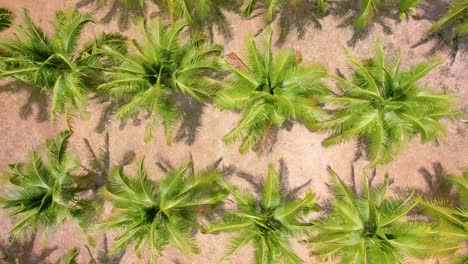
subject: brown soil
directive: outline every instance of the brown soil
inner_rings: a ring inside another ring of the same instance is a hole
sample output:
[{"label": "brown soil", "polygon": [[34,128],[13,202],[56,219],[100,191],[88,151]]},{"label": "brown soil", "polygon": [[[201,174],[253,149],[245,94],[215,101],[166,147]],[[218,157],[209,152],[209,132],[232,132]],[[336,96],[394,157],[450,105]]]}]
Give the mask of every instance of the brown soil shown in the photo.
[{"label": "brown soil", "polygon": [[[211,105],[206,105],[202,110],[198,135],[191,146],[183,140],[166,146],[162,130],[158,131],[153,140],[147,144],[143,140],[145,122],[135,125],[130,122],[123,129],[119,129],[119,123],[114,121],[109,125],[111,164],[116,165],[128,151],[135,151],[137,158],[146,157],[146,164],[151,173],[157,177],[162,174],[154,162],[163,157],[177,165],[186,162],[192,154],[196,169],[204,168],[221,157],[223,166],[233,165],[238,170],[252,174],[260,180],[265,176],[268,164],[273,163],[279,166],[279,160],[283,159],[289,171],[289,182],[292,189],[311,180],[308,188],[312,189],[322,201],[329,196],[326,184],[329,179],[325,168],[329,165],[345,179],[350,180],[351,163],[355,149],[355,141],[325,149],[320,144],[327,135],[309,131],[303,126],[296,123],[290,131],[282,129],[272,150],[268,155],[259,156],[255,153],[238,154],[238,145],[224,145],[221,139],[234,125],[238,117],[235,113],[218,111]],[[375,40],[380,37],[385,44],[400,47],[404,65],[410,65],[438,55],[447,61],[422,81],[439,91],[447,91],[460,96],[456,108],[464,110],[468,101],[468,67],[467,52],[461,49],[453,65],[449,64],[449,50],[430,51],[437,43],[433,41],[416,48],[410,48],[420,40],[431,25],[431,21],[410,19],[399,23],[389,20],[393,33],[385,34],[380,26],[375,26],[367,37],[351,49],[360,58],[372,55]],[[43,112],[49,110],[36,95],[30,98],[30,90],[22,85],[2,80],[0,92],[0,171],[4,171],[6,164],[23,161],[30,151],[40,146],[45,139],[51,137],[65,127],[61,119],[54,128],[48,121],[40,121]],[[404,187],[426,189],[423,177],[417,170],[422,167],[430,170],[433,162],[440,162],[451,173],[458,174],[468,166],[468,136],[465,125],[460,117],[445,121],[447,132],[446,141],[437,146],[431,143],[423,145],[414,140],[407,151],[390,165],[378,168],[376,181],[382,181],[384,172],[389,172],[395,180],[394,187]],[[341,18],[332,15],[321,20],[323,28],[319,30],[309,26],[304,39],[298,39],[293,31],[284,46],[301,50],[304,62],[322,62],[332,72],[338,69],[345,73],[349,72],[343,50],[353,31],[348,27],[338,28]],[[213,235],[197,235],[196,239],[202,250],[199,255],[183,256],[173,248],[167,247],[158,263],[219,263],[228,245],[229,234]],[[97,133],[95,128],[107,103],[101,104],[91,101],[89,108],[90,120],[75,120],[70,150],[79,154],[85,165],[89,165],[88,153],[83,140],[87,138],[96,151],[104,145],[104,134]],[[51,31],[51,24],[55,11],[76,5],[76,0],[2,0],[1,5],[11,9],[17,15],[16,24],[21,23],[20,8],[24,7],[30,10],[33,20],[46,29]],[[79,257],[79,263],[86,263],[89,258],[82,239],[73,225],[67,224],[52,237],[45,238],[47,245],[41,244],[40,238],[35,242],[33,252],[39,254],[41,247],[56,248],[43,262],[30,260],[30,263],[48,263],[56,261],[61,255],[74,247],[80,248],[82,253]],[[262,26],[261,17],[250,20],[242,19],[236,14],[228,14],[228,20],[231,26],[233,39],[229,40],[217,35],[214,40],[225,45],[225,53],[236,52],[241,58],[245,53],[244,43],[247,34],[256,32]],[[84,32],[85,39],[101,31],[119,31],[115,20],[107,24],[89,25]],[[253,263],[253,248],[242,248],[227,263]],[[308,255],[307,247],[297,244],[296,248],[306,263],[320,263]],[[5,217],[5,211],[0,211],[0,228],[2,235],[11,225],[13,220]],[[120,263],[140,263],[130,246]],[[103,235],[96,235],[97,248],[102,247]],[[355,164],[358,177],[365,163],[359,162]],[[232,177],[233,183],[246,184],[239,177]],[[105,9],[93,14],[97,17],[104,17]],[[117,233],[110,233],[109,244]],[[11,32],[2,32],[2,38],[8,36]],[[91,11],[90,7],[83,7],[81,11]],[[32,106],[32,112],[28,114],[26,108]],[[7,237],[3,235],[2,240],[6,241]]]}]

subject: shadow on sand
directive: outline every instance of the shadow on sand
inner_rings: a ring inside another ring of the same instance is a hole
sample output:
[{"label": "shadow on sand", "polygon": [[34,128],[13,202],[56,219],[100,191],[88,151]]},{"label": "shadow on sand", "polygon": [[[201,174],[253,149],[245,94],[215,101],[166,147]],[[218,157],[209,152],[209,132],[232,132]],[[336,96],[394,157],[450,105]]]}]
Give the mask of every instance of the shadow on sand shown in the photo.
[{"label": "shadow on sand", "polygon": [[0,92],[8,92],[13,93],[25,91],[29,95],[24,105],[21,106],[19,115],[23,120],[27,119],[33,115],[33,107],[36,106],[37,107],[37,111],[35,119],[38,123],[44,122],[49,120],[49,112],[48,108],[49,104],[48,95],[40,89],[19,81],[12,81],[0,86]]}]

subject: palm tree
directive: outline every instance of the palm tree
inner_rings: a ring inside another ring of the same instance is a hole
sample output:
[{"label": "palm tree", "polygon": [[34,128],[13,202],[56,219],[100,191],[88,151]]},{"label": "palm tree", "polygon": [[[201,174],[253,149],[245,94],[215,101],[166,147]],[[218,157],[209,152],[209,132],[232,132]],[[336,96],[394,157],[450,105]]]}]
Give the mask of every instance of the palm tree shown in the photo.
[{"label": "palm tree", "polygon": [[455,24],[454,29],[453,27],[454,32],[458,35],[464,35],[468,33],[468,0],[454,0],[451,5],[447,13],[443,16],[431,27],[430,32],[434,32],[448,26]]},{"label": "palm tree", "polygon": [[119,250],[124,249],[131,243],[135,242],[135,250],[139,257],[148,245],[153,253],[159,253],[166,245],[171,244],[185,254],[198,252],[198,247],[194,244],[193,231],[197,226],[198,210],[204,207],[214,207],[227,196],[224,191],[219,191],[215,183],[220,172],[216,170],[208,170],[194,174],[193,169],[193,163],[191,162],[179,168],[168,171],[160,181],[154,181],[149,178],[142,159],[139,163],[135,178],[125,175],[121,167],[115,168],[108,177],[106,186],[101,193],[104,198],[112,203],[115,214],[97,225],[98,229],[123,229],[124,233],[116,239],[110,252],[112,254]]},{"label": "palm tree", "polygon": [[366,145],[369,159],[372,167],[389,162],[402,151],[410,140],[419,134],[423,143],[433,140],[444,134],[444,127],[440,123],[440,119],[456,114],[451,108],[454,97],[442,94],[435,94],[428,89],[422,88],[416,82],[428,74],[432,69],[441,64],[441,60],[435,60],[418,64],[405,71],[400,71],[400,57],[394,55],[385,57],[382,45],[378,40],[376,47],[376,57],[361,62],[348,51],[346,51],[349,60],[354,67],[353,77],[351,81],[336,75],[342,95],[338,97],[331,97],[324,99],[328,102],[339,104],[341,108],[337,110],[333,118],[320,124],[322,128],[333,131],[330,137],[324,140],[323,145],[328,146],[354,138],[362,138]]},{"label": "palm tree", "polygon": [[323,257],[339,257],[342,263],[406,263],[405,257],[425,258],[436,255],[445,249],[445,245],[438,238],[437,233],[430,222],[411,220],[407,218],[408,213],[418,204],[419,198],[414,199],[414,190],[404,197],[386,198],[391,180],[387,174],[384,183],[375,187],[371,187],[366,176],[365,178],[362,192],[358,194],[352,192],[351,188],[346,186],[333,170],[329,170],[334,182],[333,187],[336,198],[332,202],[332,211],[322,219],[315,222],[313,229],[314,235],[311,239],[311,248],[313,254]]},{"label": "palm tree", "polygon": [[12,190],[2,197],[0,201],[5,208],[12,209],[7,216],[20,216],[20,218],[8,232],[14,234],[16,239],[27,230],[36,231],[40,228],[44,228],[45,232],[49,233],[62,224],[68,218],[74,221],[81,230],[87,226],[98,208],[95,202],[78,196],[84,190],[75,183],[73,174],[80,166],[80,162],[77,156],[67,152],[68,142],[72,133],[68,131],[63,131],[54,138],[46,141],[43,155],[35,151],[31,154],[29,162],[25,163],[12,164],[8,165],[10,182],[13,186]]},{"label": "palm tree", "polygon": [[13,15],[12,15],[11,11],[5,8],[0,8],[0,32],[10,27],[11,24],[13,19]]},{"label": "palm tree", "polygon": [[232,194],[237,203],[238,209],[234,211],[228,212],[224,215],[222,221],[203,228],[203,231],[207,233],[216,233],[224,231],[229,232],[236,232],[237,236],[232,239],[229,251],[223,259],[227,259],[232,255],[240,248],[252,242],[254,246],[256,263],[260,264],[269,263],[278,263],[278,261],[284,261],[284,263],[303,263],[302,259],[295,253],[290,244],[290,238],[307,234],[310,225],[299,220],[309,212],[318,209],[315,205],[315,197],[309,190],[303,199],[287,199],[281,189],[279,176],[274,167],[270,165],[266,181],[261,191],[261,196],[258,200],[254,198],[253,194],[245,190],[241,190],[222,180],[220,184]]},{"label": "palm tree", "polygon": [[[89,49],[99,41],[93,41],[85,46],[82,51],[77,50],[77,44],[84,26],[94,20],[88,15],[83,15],[73,8],[63,11],[58,11],[54,20],[55,34],[49,38],[31,19],[28,11],[23,8],[24,20],[24,25],[16,29],[16,39],[0,42],[0,63],[4,66],[0,73],[1,78],[12,77],[52,94],[51,106],[52,122],[55,122],[56,114],[65,111],[69,123],[75,109],[83,116],[87,115],[85,109],[87,104],[86,95],[93,86],[93,80],[88,76],[95,76],[96,72],[93,67],[99,67],[98,57]],[[114,39],[108,39],[114,35],[104,35],[106,39],[100,41],[110,45]]]},{"label": "palm tree", "polygon": [[213,86],[205,75],[210,71],[214,71],[218,69],[212,55],[218,55],[223,48],[219,45],[206,45],[201,38],[182,41],[182,34],[186,25],[180,22],[170,26],[164,25],[159,18],[146,22],[142,20],[137,21],[143,35],[145,42],[141,45],[134,40],[130,42],[130,50],[128,54],[112,47],[104,47],[103,52],[119,65],[107,70],[107,81],[98,87],[102,91],[108,92],[112,96],[119,99],[125,98],[131,101],[119,109],[114,116],[119,119],[124,119],[137,115],[140,110],[148,110],[149,118],[146,129],[145,140],[149,141],[152,137],[155,128],[161,121],[165,129],[168,143],[171,143],[173,127],[179,119],[179,115],[175,99],[172,95],[179,94],[190,96],[200,101],[207,99],[214,95],[215,90]]},{"label": "palm tree", "polygon": [[[449,176],[449,179],[458,189],[460,197],[460,203],[458,208],[448,203],[450,201],[438,200],[433,200],[429,199],[424,201],[419,204],[425,212],[433,218],[438,224],[438,228],[437,230],[444,240],[448,243],[452,245],[452,252],[462,248],[461,243],[468,241],[468,203],[467,205],[468,197],[468,171],[465,171],[462,176]],[[461,254],[454,254],[450,251],[446,253],[452,253],[447,261],[451,261],[448,263],[466,263],[468,256]]]},{"label": "palm tree", "polygon": [[325,112],[317,106],[318,101],[316,97],[326,95],[330,90],[319,81],[328,74],[324,66],[316,65],[300,66],[300,53],[295,52],[291,49],[284,49],[279,51],[274,58],[271,51],[272,30],[267,29],[264,49],[258,49],[252,37],[248,38],[247,42],[248,60],[247,65],[234,55],[237,59],[236,66],[223,59],[222,63],[230,74],[230,80],[224,84],[225,88],[215,100],[216,106],[223,110],[231,110],[241,112],[241,118],[237,125],[229,134],[224,137],[224,142],[228,144],[241,139],[243,142],[240,147],[240,152],[244,153],[251,149],[262,148],[272,127],[280,127],[288,120],[302,121],[307,127],[313,127],[315,123],[325,117]]},{"label": "palm tree", "polygon": [[[261,5],[264,12],[264,20],[267,25],[271,23],[275,18],[278,13],[284,8],[290,8],[294,10],[300,7],[300,4],[305,0],[284,0],[286,1],[270,0],[259,1],[257,0],[244,0],[242,8],[242,15],[246,17],[250,17],[257,6],[257,5]],[[316,0],[315,2],[318,7],[323,11],[326,9],[325,0]]]}]

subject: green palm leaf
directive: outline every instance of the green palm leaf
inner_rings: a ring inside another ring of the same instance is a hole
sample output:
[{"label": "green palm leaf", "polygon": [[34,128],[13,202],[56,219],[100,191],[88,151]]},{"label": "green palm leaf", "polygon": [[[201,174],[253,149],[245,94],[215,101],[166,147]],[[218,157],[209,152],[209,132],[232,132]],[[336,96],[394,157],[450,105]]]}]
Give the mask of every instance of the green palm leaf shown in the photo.
[{"label": "green palm leaf", "polygon": [[457,21],[461,21],[454,29],[455,32],[461,35],[468,33],[468,0],[454,0],[449,9],[447,13],[443,16],[431,27],[430,32],[433,32],[450,25],[455,23]]},{"label": "green palm leaf", "polygon": [[221,179],[220,184],[231,193],[236,200],[238,205],[238,209],[227,213],[222,217],[222,220],[202,228],[205,233],[232,232],[238,232],[238,236],[231,240],[230,247],[224,258],[227,259],[231,256],[238,250],[249,243],[254,243],[256,263],[277,263],[281,261],[285,263],[303,263],[291,247],[290,243],[290,239],[294,237],[300,236],[308,232],[308,225],[301,222],[300,218],[309,212],[317,209],[315,205],[315,197],[309,190],[303,199],[299,199],[287,200],[281,192],[279,176],[274,167],[270,164],[266,182],[262,188],[261,197],[256,201],[250,193],[235,187]]},{"label": "green palm leaf", "polygon": [[146,20],[139,20],[138,25],[144,38],[144,43],[140,44],[134,40],[129,43],[128,51],[108,46],[103,47],[102,51],[115,66],[107,70],[104,83],[97,88],[118,99],[125,99],[130,102],[121,107],[114,116],[118,119],[124,119],[137,116],[143,109],[149,112],[149,118],[145,135],[145,141],[149,141],[152,137],[157,126],[161,123],[165,129],[168,145],[172,139],[173,129],[180,117],[173,94],[180,94],[192,97],[200,101],[208,100],[215,95],[217,88],[209,84],[209,78],[205,76],[210,72],[217,71],[218,66],[213,57],[220,53],[223,48],[219,45],[211,45],[198,41],[184,39],[184,30],[188,24],[179,22],[170,26],[166,25],[159,19]]},{"label": "green palm leaf", "polygon": [[115,240],[112,252],[124,249],[134,242],[136,250],[140,256],[147,245],[153,253],[162,251],[165,246],[169,244],[176,247],[184,254],[195,253],[199,251],[194,242],[192,231],[197,227],[197,210],[205,206],[214,206],[224,199],[227,193],[214,187],[215,179],[220,177],[219,172],[215,170],[205,171],[194,174],[191,162],[179,168],[170,171],[159,181],[152,181],[144,168],[143,160],[139,162],[136,177],[127,176],[120,167],[114,169],[109,176],[107,183],[101,194],[106,200],[110,201],[115,209],[115,215],[97,224],[97,228],[112,229],[121,229],[125,231]]},{"label": "green palm leaf", "polygon": [[58,114],[64,111],[69,122],[77,110],[83,118],[87,116],[86,110],[86,95],[95,88],[95,77],[100,75],[96,73],[102,66],[98,59],[100,55],[95,53],[98,45],[109,44],[121,46],[123,39],[113,35],[85,44],[85,48],[81,51],[77,49],[77,44],[84,26],[94,20],[88,15],[83,15],[73,8],[57,12],[54,21],[55,31],[53,35],[49,36],[42,31],[32,20],[27,10],[23,8],[24,24],[16,29],[15,38],[0,42],[3,53],[0,62],[2,66],[0,73],[0,78],[12,77],[52,94],[51,115],[53,124]]},{"label": "green palm leaf", "polygon": [[391,198],[385,197],[389,186],[390,180],[388,174],[383,184],[374,187],[370,186],[368,179],[364,177],[363,191],[359,193],[355,193],[339,179],[335,172],[330,171],[334,181],[333,187],[337,198],[332,202],[332,212],[325,216],[312,227],[313,236],[311,237],[310,244],[313,254],[324,258],[331,257],[339,257],[342,263],[406,263],[406,257],[426,258],[436,255],[443,255],[442,250],[453,251],[450,244],[437,234],[433,225],[424,221],[408,220],[407,216],[410,210],[416,206],[418,200],[413,198],[414,192],[405,197],[395,196]]},{"label": "green palm leaf", "polygon": [[13,20],[13,16],[10,10],[9,10],[5,8],[0,8],[0,31],[2,31],[10,27],[11,24]]},{"label": "green palm leaf", "polygon": [[40,228],[51,230],[63,224],[66,218],[69,217],[77,223],[80,228],[85,228],[89,223],[98,208],[95,202],[78,196],[82,189],[74,180],[72,173],[79,168],[79,161],[73,159],[71,154],[67,153],[68,141],[71,135],[70,131],[65,131],[60,133],[54,138],[47,141],[44,147],[43,155],[37,152],[33,152],[29,162],[9,166],[10,172],[10,182],[14,185],[11,189],[0,201],[5,208],[11,209],[9,216],[19,216],[19,220],[14,225],[9,232],[14,233],[16,238],[27,230],[36,230]]},{"label": "green palm leaf", "polygon": [[376,46],[376,56],[371,59],[361,62],[348,51],[347,55],[354,68],[352,79],[348,80],[341,77],[335,76],[339,83],[342,93],[339,97],[324,97],[323,101],[333,103],[341,106],[329,120],[319,123],[318,127],[332,132],[330,136],[323,141],[323,146],[328,146],[359,137],[363,139],[366,145],[368,158],[372,167],[390,162],[403,150],[410,140],[419,134],[423,142],[434,140],[444,136],[444,128],[440,123],[440,119],[452,116],[457,113],[451,109],[455,97],[444,94],[434,94],[428,89],[420,88],[417,82],[437,66],[441,64],[441,60],[435,60],[418,64],[404,71],[399,68],[400,61],[399,57],[385,55],[380,40]]},{"label": "green palm leaf", "polygon": [[266,41],[263,48],[258,48],[252,37],[248,37],[247,44],[248,54],[246,68],[240,68],[224,60],[222,64],[230,74],[228,82],[224,83],[224,88],[215,100],[216,106],[223,110],[233,110],[241,113],[241,118],[237,125],[223,140],[228,144],[238,141],[243,141],[239,149],[241,153],[251,150],[262,150],[271,127],[281,127],[287,119],[302,122],[309,127],[313,127],[317,121],[324,118],[325,112],[318,107],[318,97],[327,94],[331,91],[320,82],[327,74],[325,68],[319,65],[302,66],[296,58],[295,52],[290,49],[281,50],[274,57],[271,50],[271,43],[272,35],[271,30],[267,28],[265,37]]}]

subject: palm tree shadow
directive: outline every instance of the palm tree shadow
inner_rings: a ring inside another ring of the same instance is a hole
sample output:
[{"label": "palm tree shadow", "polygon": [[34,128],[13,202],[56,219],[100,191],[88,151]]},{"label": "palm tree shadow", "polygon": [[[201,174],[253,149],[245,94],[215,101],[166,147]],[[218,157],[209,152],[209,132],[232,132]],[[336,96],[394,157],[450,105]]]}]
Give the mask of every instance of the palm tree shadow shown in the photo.
[{"label": "palm tree shadow", "polygon": [[123,0],[109,0],[106,4],[101,0],[81,0],[75,5],[78,9],[86,7],[90,7],[93,8],[93,13],[101,9],[106,9],[107,11],[105,15],[98,20],[102,23],[107,24],[113,20],[117,20],[118,25],[120,30],[122,31],[128,28],[135,18],[142,16],[144,16],[145,10],[145,6],[141,7],[137,1],[127,1],[130,3],[128,5],[123,2]]},{"label": "palm tree shadow", "polygon": [[47,258],[58,248],[55,246],[52,248],[41,248],[41,250],[38,254],[33,251],[36,238],[36,232],[34,232],[28,237],[26,237],[20,240],[14,240],[9,238],[7,242],[3,241],[0,242],[0,262],[8,264],[27,263],[47,263]]},{"label": "palm tree shadow", "polygon": [[[428,200],[435,201],[448,205],[456,207],[460,206],[462,202],[456,188],[453,183],[449,181],[447,172],[443,166],[440,162],[434,162],[432,165],[432,173],[429,169],[422,167],[417,170],[423,178],[427,189],[421,188],[417,188],[399,187],[395,188],[395,193],[402,195],[405,195],[412,191],[415,191],[415,194],[423,198]],[[418,216],[422,214],[423,210],[420,208],[414,208],[410,213],[411,215]]]},{"label": "palm tree shadow", "polygon": [[[192,14],[193,21],[190,27],[191,32],[201,32],[206,33],[211,42],[214,40],[215,32],[221,35],[226,39],[232,39],[232,31],[230,23],[224,13],[225,11],[238,12],[239,8],[239,3],[235,0],[225,0],[221,1],[215,1],[210,7],[209,15],[202,20],[198,16]],[[165,4],[163,0],[153,0],[151,1],[159,7],[159,12],[153,12],[149,17],[155,17],[157,16],[164,17],[169,20],[168,13],[169,15],[167,4]]]},{"label": "palm tree shadow", "polygon": [[432,165],[432,172],[426,168],[422,167],[417,170],[423,178],[427,188],[427,191],[423,191],[422,189],[418,189],[418,192],[424,197],[441,201],[444,201],[456,206],[458,206],[460,202],[460,198],[453,183],[448,178],[449,174],[440,162],[434,162]]},{"label": "palm tree shadow", "polygon": [[[453,32],[454,25],[452,25],[432,33],[428,33],[421,39],[418,42],[411,46],[411,48],[416,48],[428,44],[432,45],[426,55],[426,56],[430,56],[439,51],[448,52],[451,60],[450,64],[454,63],[459,51],[468,51],[468,36],[460,36]],[[442,0],[430,0],[432,1],[423,2],[420,9],[422,12],[417,19],[424,19],[429,21],[433,24],[441,18],[447,11],[449,7],[449,3]]]},{"label": "palm tree shadow", "polygon": [[108,245],[108,239],[106,234],[104,234],[102,248],[100,248],[97,254],[96,258],[92,255],[91,251],[87,245],[86,248],[88,252],[91,257],[91,259],[95,261],[95,263],[104,264],[117,264],[121,263],[122,259],[125,254],[125,250],[120,250],[116,252],[113,254],[109,254],[110,252]]},{"label": "palm tree shadow", "polygon": [[[111,170],[111,157],[109,147],[109,135],[107,132],[105,135],[103,147],[95,151],[87,138],[83,139],[85,147],[88,153],[88,165],[82,167],[86,172],[84,176],[80,176],[79,179],[81,185],[86,186],[85,188],[96,190],[105,185],[106,180]],[[124,153],[117,166],[125,166],[133,162],[136,156],[135,152],[133,150],[129,150]]]},{"label": "palm tree shadow", "polygon": [[[451,63],[453,64],[460,50],[465,52],[468,51],[468,36],[462,36],[458,35],[453,32],[454,25],[445,28],[432,33],[428,33],[421,39],[418,42],[411,46],[411,48],[416,48],[428,44],[432,45],[426,55],[427,56],[431,56],[438,51],[444,51],[450,53]],[[421,12],[414,16],[415,19],[424,19],[429,21],[433,24],[441,18],[447,11],[449,7],[449,2],[442,0],[431,0],[429,1],[423,1],[420,5],[419,9]]]},{"label": "palm tree shadow", "polygon": [[345,28],[350,27],[353,29],[353,33],[352,38],[348,40],[347,45],[353,47],[361,40],[365,39],[369,34],[372,28],[376,25],[382,26],[384,34],[393,34],[391,27],[387,24],[386,20],[389,19],[399,21],[399,17],[398,13],[394,10],[398,10],[398,6],[396,2],[392,1],[385,1],[378,9],[375,14],[375,15],[366,28],[361,29],[355,28],[353,24],[355,20],[359,13],[359,0],[344,0],[342,1],[331,1],[329,10],[331,15],[341,18],[344,18],[337,28]]},{"label": "palm tree shadow", "polygon": [[28,93],[28,98],[24,105],[21,106],[19,116],[24,120],[28,119],[33,113],[33,106],[35,105],[37,108],[37,113],[34,119],[39,123],[49,120],[49,114],[48,107],[49,103],[47,94],[41,91],[41,89],[31,86],[23,82],[19,81],[13,81],[5,84],[0,87],[0,92],[9,92],[13,93],[17,92],[24,91]]},{"label": "palm tree shadow", "polygon": [[[286,202],[292,200],[297,199],[299,195],[303,192],[306,187],[311,183],[312,179],[310,179],[296,187],[292,188],[290,185],[290,176],[289,171],[285,162],[282,158],[279,161],[279,167],[277,170],[279,176],[280,182],[280,186],[281,194]],[[246,181],[254,190],[256,194],[260,196],[262,194],[265,182],[257,177],[244,171],[236,170],[235,173],[236,176]]]},{"label": "palm tree shadow", "polygon": [[258,143],[255,149],[258,155],[262,155],[271,153],[273,151],[274,147],[278,140],[279,131],[283,129],[287,131],[291,131],[294,125],[294,121],[289,120],[285,120],[282,126],[280,127],[272,126],[268,129],[265,132],[263,142]]},{"label": "palm tree shadow", "polygon": [[297,33],[299,39],[303,39],[308,30],[311,26],[318,30],[322,30],[322,25],[319,20],[323,18],[328,15],[328,11],[322,11],[319,6],[317,6],[315,1],[301,1],[296,8],[283,8],[278,15],[279,25],[280,30],[276,45],[280,46],[284,44],[291,32],[291,31],[295,30]]},{"label": "palm tree shadow", "polygon": [[[123,100],[111,99],[108,95],[96,94],[89,99],[95,100],[97,104],[102,104],[107,103],[107,104],[102,111],[98,121],[94,129],[96,132],[100,134],[106,131],[109,126],[112,122],[113,116],[121,107],[129,102],[128,100]],[[131,120],[133,125],[138,126],[142,123],[142,119],[138,117],[133,117],[135,118],[131,118],[123,120],[119,120],[120,124],[119,125],[119,129],[122,130],[125,128],[129,120]]]},{"label": "palm tree shadow", "polygon": [[[350,174],[351,176],[351,182],[347,183],[345,183],[350,189],[354,195],[359,195],[358,185],[356,177],[355,168],[353,162],[351,162]],[[325,212],[331,212],[333,209],[332,203],[333,199],[329,199],[325,201],[321,201],[319,205]],[[367,175],[369,183],[369,187],[371,188],[373,187],[373,183],[377,174],[377,173],[376,169],[372,169]],[[330,191],[330,193],[334,193],[334,184],[326,183],[327,186]],[[395,178],[390,178],[389,186],[390,184],[390,186],[395,182]],[[333,170],[331,166],[327,166],[327,170],[329,173]]]},{"label": "palm tree shadow", "polygon": [[188,145],[192,145],[196,140],[198,136],[199,130],[201,126],[201,118],[205,105],[206,104],[201,103],[190,97],[185,96],[177,94],[174,96],[177,103],[177,108],[180,112],[180,123],[179,127],[176,132],[175,139],[176,142],[184,141]]}]

